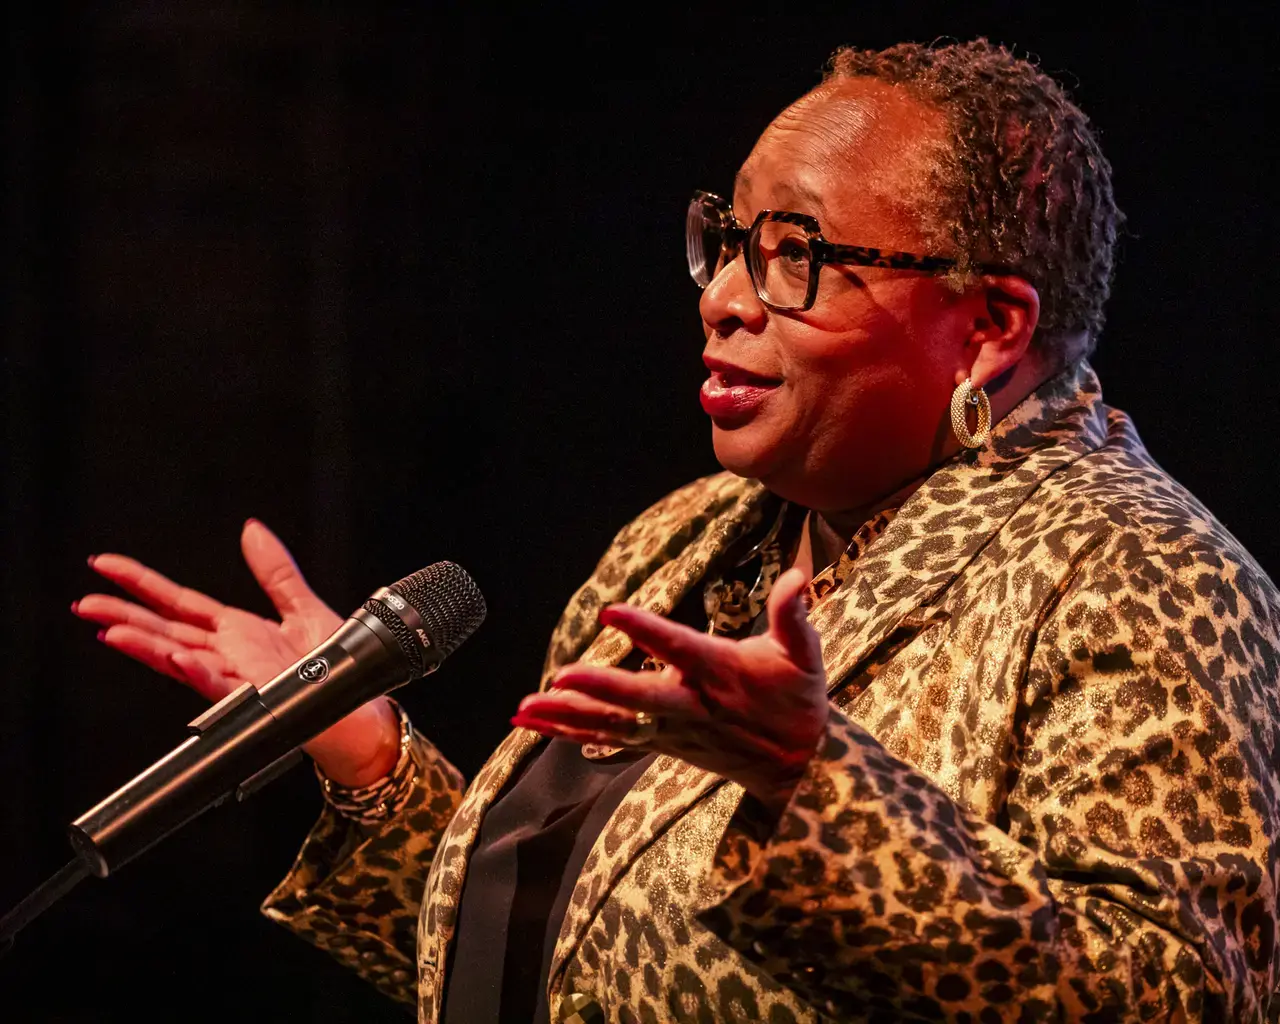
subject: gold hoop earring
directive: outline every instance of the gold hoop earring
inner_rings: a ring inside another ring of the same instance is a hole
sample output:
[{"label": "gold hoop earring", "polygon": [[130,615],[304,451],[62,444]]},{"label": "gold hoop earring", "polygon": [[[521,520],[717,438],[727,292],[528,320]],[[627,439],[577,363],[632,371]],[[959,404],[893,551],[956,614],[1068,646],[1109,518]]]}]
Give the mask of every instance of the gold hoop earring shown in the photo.
[{"label": "gold hoop earring", "polygon": [[[951,422],[954,434],[959,442],[967,448],[980,448],[991,436],[991,406],[987,395],[981,387],[974,387],[970,379],[966,378],[953,392],[950,406]],[[971,405],[976,407],[977,415],[976,429],[971,433],[968,427],[967,408]]]}]

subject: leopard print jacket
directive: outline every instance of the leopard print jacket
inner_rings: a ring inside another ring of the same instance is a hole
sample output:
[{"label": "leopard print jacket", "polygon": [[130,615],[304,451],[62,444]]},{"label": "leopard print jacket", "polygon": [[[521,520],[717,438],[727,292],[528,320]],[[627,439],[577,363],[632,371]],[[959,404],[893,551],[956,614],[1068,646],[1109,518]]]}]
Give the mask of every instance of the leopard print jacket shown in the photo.
[{"label": "leopard print jacket", "polygon": [[[945,463],[909,498],[844,581],[811,609],[831,682],[827,734],[781,819],[766,822],[736,784],[661,755],[616,810],[585,864],[563,922],[547,982],[553,1019],[623,1021],[1273,1021],[1280,1019],[1277,901],[1280,861],[1280,601],[1273,583],[1219,522],[1149,458],[1126,415],[1103,404],[1094,372],[1084,362],[1034,393],[999,424],[988,446]],[[428,741],[417,737],[418,789],[398,818],[378,828],[356,826],[327,810],[263,910],[404,1002],[417,1001],[420,1022],[437,1021],[460,894],[482,815],[538,736],[519,729],[506,738],[469,787]],[[614,665],[630,652],[627,637],[596,622],[604,603],[624,600],[667,614],[730,546],[761,526],[769,497],[758,483],[721,473],[674,492],[623,529],[555,628],[541,682],[570,660]]]}]

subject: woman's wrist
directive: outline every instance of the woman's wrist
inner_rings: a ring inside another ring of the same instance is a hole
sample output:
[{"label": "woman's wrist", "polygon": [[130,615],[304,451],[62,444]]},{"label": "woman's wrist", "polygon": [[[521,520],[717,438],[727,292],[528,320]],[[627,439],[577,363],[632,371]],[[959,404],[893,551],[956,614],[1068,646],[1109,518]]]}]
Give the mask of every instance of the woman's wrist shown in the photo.
[{"label": "woman's wrist", "polygon": [[393,701],[385,696],[363,706],[313,739],[304,749],[313,759],[322,777],[343,788],[362,788],[381,780],[391,773],[401,756],[401,727],[399,714]]},{"label": "woman's wrist", "polygon": [[808,772],[809,767],[822,744],[827,729],[828,715],[809,721],[806,733],[793,738],[795,748],[787,752],[778,751],[773,758],[762,758],[753,767],[750,777],[738,780],[746,791],[776,819],[780,817]]},{"label": "woman's wrist", "polygon": [[[408,716],[397,703],[389,701],[398,722],[397,758],[391,769],[367,783],[353,786],[341,784],[325,776],[318,764],[316,768],[326,802],[341,816],[362,826],[378,828],[399,815],[415,793],[420,779],[420,769],[413,750],[414,731]],[[373,775],[376,769],[370,768],[361,778]]]},{"label": "woman's wrist", "polygon": [[803,766],[800,771],[790,771],[778,777],[756,783],[745,789],[771,817],[775,822],[781,817],[782,813],[788,805],[804,777],[805,770]]}]

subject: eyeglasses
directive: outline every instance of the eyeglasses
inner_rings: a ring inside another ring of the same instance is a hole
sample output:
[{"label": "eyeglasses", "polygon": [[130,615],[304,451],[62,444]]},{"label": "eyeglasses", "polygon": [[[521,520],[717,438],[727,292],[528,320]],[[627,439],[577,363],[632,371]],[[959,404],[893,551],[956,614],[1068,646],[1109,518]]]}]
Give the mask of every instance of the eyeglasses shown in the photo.
[{"label": "eyeglasses", "polygon": [[[745,249],[747,270],[757,296],[770,309],[781,311],[808,311],[815,301],[821,267],[825,264],[883,267],[918,271],[930,274],[944,273],[958,267],[957,259],[833,243],[824,238],[818,221],[811,216],[786,211],[760,210],[749,229],[739,224],[728,201],[712,193],[697,190],[689,205],[686,222],[686,252],[691,276],[701,289],[707,287],[722,268]],[[982,272],[1009,273],[1008,268],[979,263],[973,268]]]}]

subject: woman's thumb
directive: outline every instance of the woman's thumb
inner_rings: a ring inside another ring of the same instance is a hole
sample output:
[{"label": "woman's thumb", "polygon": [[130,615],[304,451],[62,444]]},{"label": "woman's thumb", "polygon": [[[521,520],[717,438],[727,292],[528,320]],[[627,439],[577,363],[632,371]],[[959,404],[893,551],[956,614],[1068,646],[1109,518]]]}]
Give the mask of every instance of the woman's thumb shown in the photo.
[{"label": "woman's thumb", "polygon": [[799,570],[793,568],[783,573],[776,581],[767,600],[767,610],[770,632],[800,669],[807,672],[821,671],[823,667],[821,644],[816,633],[808,623],[804,595],[808,578]]}]

